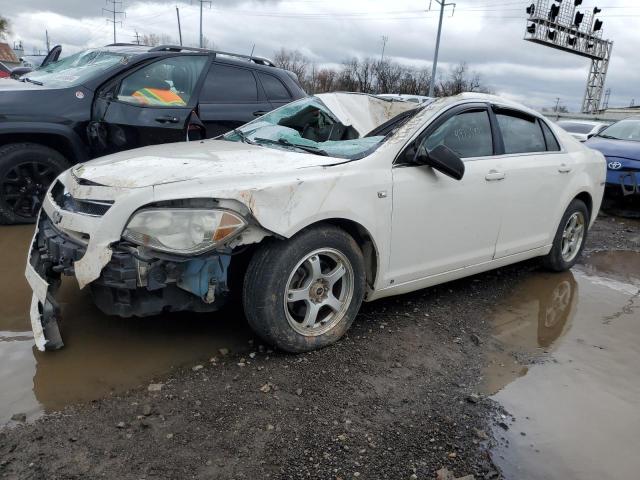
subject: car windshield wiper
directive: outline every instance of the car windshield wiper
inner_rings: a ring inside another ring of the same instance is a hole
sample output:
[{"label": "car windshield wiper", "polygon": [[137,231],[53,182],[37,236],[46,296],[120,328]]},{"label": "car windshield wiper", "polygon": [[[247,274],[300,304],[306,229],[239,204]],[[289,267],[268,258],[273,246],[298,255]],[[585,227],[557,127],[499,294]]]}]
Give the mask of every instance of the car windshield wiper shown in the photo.
[{"label": "car windshield wiper", "polygon": [[612,139],[619,140],[621,139],[613,136],[612,136],[604,134],[598,134],[596,136],[608,139]]},{"label": "car windshield wiper", "polygon": [[255,138],[256,141],[261,142],[276,144],[299,149],[307,152],[323,156],[329,156],[328,152],[317,147],[312,146],[293,143],[283,138],[276,140],[269,139],[263,138]]},{"label": "car windshield wiper", "polygon": [[254,141],[248,138],[245,133],[238,129],[233,129],[232,132],[236,134],[240,139],[243,143],[244,143],[256,145],[258,144]]},{"label": "car windshield wiper", "polygon": [[23,80],[24,81],[37,85],[41,86],[45,85],[42,82],[28,78],[29,77],[24,77]]}]

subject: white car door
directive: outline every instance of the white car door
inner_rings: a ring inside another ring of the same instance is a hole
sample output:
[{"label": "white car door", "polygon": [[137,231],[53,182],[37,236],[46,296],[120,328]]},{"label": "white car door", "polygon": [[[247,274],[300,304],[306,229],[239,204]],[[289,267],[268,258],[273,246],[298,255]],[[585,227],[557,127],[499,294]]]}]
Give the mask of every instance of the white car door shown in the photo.
[{"label": "white car door", "polygon": [[496,121],[501,133],[501,139],[504,155],[499,156],[503,162],[505,177],[505,203],[500,233],[497,244],[495,257],[499,258],[527,251],[550,244],[557,228],[557,218],[558,204],[565,200],[564,192],[573,168],[573,162],[570,156],[562,152],[555,137],[545,122],[518,110],[493,107]]},{"label": "white car door", "polygon": [[[388,285],[396,285],[491,260],[494,254],[501,218],[501,194],[504,175],[501,169],[500,160],[495,157],[491,122],[486,104],[467,104],[448,111],[433,123],[399,156],[393,169],[393,204],[391,249]],[[465,175],[459,182],[428,166],[421,166],[411,163],[410,155],[402,155],[418,147],[430,151],[442,144],[454,151],[465,162]]]}]

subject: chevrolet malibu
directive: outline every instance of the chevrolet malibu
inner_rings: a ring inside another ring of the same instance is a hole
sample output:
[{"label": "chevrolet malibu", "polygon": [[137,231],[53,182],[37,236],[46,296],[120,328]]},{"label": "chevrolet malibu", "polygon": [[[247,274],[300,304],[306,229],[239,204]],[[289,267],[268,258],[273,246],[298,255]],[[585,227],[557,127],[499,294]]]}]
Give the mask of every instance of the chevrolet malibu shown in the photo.
[{"label": "chevrolet malibu", "polygon": [[320,348],[338,340],[352,324],[362,302],[412,291],[539,256],[551,271],[565,271],[577,261],[602,200],[606,171],[603,154],[587,148],[532,110],[492,95],[464,94],[421,105],[360,94],[332,93],[302,99],[265,115],[215,140],[148,147],[120,153],[78,165],[61,174],[47,192],[28,257],[26,276],[32,288],[31,319],[37,348],[53,350],[63,347],[59,324],[62,313],[55,296],[62,275],[74,275],[80,288],[88,287],[99,309],[123,317],[152,315],[168,311],[214,312],[235,296],[241,297],[248,323],[265,341],[294,353]]}]

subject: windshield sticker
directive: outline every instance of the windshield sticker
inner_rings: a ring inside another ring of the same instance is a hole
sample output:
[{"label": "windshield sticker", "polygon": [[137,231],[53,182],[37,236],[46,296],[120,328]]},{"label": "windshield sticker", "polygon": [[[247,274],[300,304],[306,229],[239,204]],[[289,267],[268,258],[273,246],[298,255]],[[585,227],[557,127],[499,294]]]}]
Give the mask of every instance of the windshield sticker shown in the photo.
[{"label": "windshield sticker", "polygon": [[80,77],[76,75],[61,74],[57,76],[56,80],[58,80],[64,82],[74,82],[80,78]]}]

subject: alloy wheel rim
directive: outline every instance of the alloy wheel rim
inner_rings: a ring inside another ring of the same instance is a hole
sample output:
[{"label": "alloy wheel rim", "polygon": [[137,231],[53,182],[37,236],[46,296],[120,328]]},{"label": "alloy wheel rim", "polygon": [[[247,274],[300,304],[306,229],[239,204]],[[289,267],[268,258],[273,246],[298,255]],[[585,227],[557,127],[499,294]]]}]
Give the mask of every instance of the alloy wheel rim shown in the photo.
[{"label": "alloy wheel rim", "polygon": [[2,179],[0,186],[0,194],[4,202],[9,208],[14,215],[24,218],[30,218],[35,216],[41,205],[43,199],[48,187],[55,178],[57,174],[50,165],[35,161],[31,161],[18,164],[9,170]]},{"label": "alloy wheel rim", "polygon": [[585,218],[582,212],[574,212],[569,218],[566,223],[562,234],[561,253],[562,257],[565,262],[570,262],[575,259],[583,243],[585,231]]},{"label": "alloy wheel rim", "polygon": [[346,313],[353,297],[354,285],[354,278],[353,267],[345,255],[340,251],[329,248],[322,248],[308,254],[296,264],[288,278],[284,295],[284,302],[285,314],[290,326],[298,333],[305,336],[319,336],[329,331],[339,323]]}]

